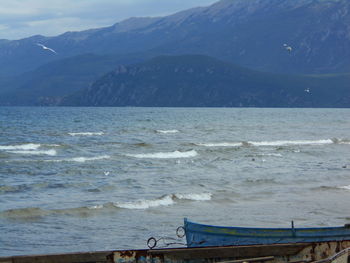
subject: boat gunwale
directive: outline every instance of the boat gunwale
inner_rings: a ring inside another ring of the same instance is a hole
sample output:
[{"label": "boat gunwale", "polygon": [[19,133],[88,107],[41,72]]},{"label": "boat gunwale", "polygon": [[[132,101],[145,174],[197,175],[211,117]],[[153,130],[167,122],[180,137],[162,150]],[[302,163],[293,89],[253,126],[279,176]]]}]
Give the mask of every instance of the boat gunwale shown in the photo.
[{"label": "boat gunwale", "polygon": [[192,225],[197,225],[207,227],[225,229],[230,229],[249,230],[253,230],[272,231],[301,231],[306,230],[304,231],[313,230],[320,230],[324,231],[331,230],[338,230],[349,229],[350,231],[350,227],[343,226],[331,227],[322,227],[314,228],[310,227],[304,228],[292,228],[294,227],[286,228],[261,228],[243,227],[239,227],[223,226],[219,226],[206,224],[198,223],[191,221],[186,218],[185,219],[185,228],[187,223],[194,224]]}]

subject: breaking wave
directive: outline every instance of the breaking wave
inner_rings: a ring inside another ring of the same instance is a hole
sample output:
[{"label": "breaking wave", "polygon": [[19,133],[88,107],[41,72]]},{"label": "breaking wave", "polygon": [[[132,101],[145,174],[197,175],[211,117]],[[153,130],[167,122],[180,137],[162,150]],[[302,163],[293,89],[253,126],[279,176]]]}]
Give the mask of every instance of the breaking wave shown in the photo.
[{"label": "breaking wave", "polygon": [[90,157],[76,157],[71,159],[67,159],[67,161],[79,162],[83,163],[89,161],[101,160],[105,159],[109,159],[111,157],[108,155],[102,155],[104,156]]},{"label": "breaking wave", "polygon": [[27,143],[29,144],[14,145],[10,145],[6,146],[2,145],[0,146],[0,150],[12,151],[13,150],[21,150],[25,151],[30,150],[37,150],[41,145],[42,144]]},{"label": "breaking wave", "polygon": [[192,193],[186,194],[179,193],[175,194],[171,194],[162,196],[158,198],[148,200],[144,199],[130,202],[111,202],[103,204],[99,204],[90,206],[86,206],[74,208],[58,209],[44,209],[36,207],[23,208],[13,209],[7,210],[0,212],[0,217],[20,220],[40,218],[41,217],[53,215],[87,216],[92,215],[96,213],[101,210],[129,209],[138,210],[142,210],[164,206],[168,206],[175,205],[178,200],[197,201],[209,201],[212,197],[212,193],[199,193],[201,194]]},{"label": "breaking wave", "polygon": [[104,132],[76,132],[74,133],[68,133],[69,135],[74,136],[99,136],[104,135]]},{"label": "breaking wave", "polygon": [[178,199],[188,200],[199,201],[207,201],[211,200],[212,196],[212,194],[210,193],[205,193],[197,194],[191,193],[193,194],[174,194],[174,197]]},{"label": "breaking wave", "polygon": [[144,158],[163,159],[182,158],[189,158],[197,156],[199,154],[194,150],[189,150],[191,151],[180,152],[182,151],[166,152],[153,153],[143,154],[126,154],[126,156],[137,158]]},{"label": "breaking wave", "polygon": [[154,207],[163,206],[167,206],[172,205],[175,203],[172,197],[172,196],[167,195],[160,198],[152,200],[140,200],[132,202],[118,203],[120,202],[113,203],[116,207],[128,209],[146,209]]},{"label": "breaking wave", "polygon": [[159,198],[149,200],[145,200],[145,199],[132,202],[120,203],[113,203],[116,207],[130,209],[145,209],[162,206],[168,206],[176,204],[177,200],[199,201],[207,201],[211,200],[213,194],[209,193],[198,193],[200,194],[194,193],[185,194],[181,193],[177,193],[175,194],[165,195]]},{"label": "breaking wave", "polygon": [[289,146],[318,145],[340,144],[350,144],[347,140],[343,140],[335,138],[336,139],[332,139],[310,140],[288,140],[266,141],[258,141],[236,142],[232,142],[210,143],[199,143],[195,144],[198,146],[213,147],[235,147],[254,146],[258,147],[263,146]]},{"label": "breaking wave", "polygon": [[57,154],[56,150],[52,149],[50,150],[27,150],[11,151],[6,151],[8,152],[17,154],[30,155],[44,155],[55,156]]},{"label": "breaking wave", "polygon": [[170,134],[177,133],[180,131],[178,130],[175,129],[171,130],[156,130],[157,133],[166,134]]},{"label": "breaking wave", "polygon": [[346,185],[348,186],[340,186],[337,188],[342,189],[350,190],[350,185]]},{"label": "breaking wave", "polygon": [[93,161],[106,159],[110,159],[112,157],[108,155],[101,155],[103,156],[89,157],[76,157],[64,159],[58,160],[44,160],[47,162],[75,162],[84,163],[89,161]]}]

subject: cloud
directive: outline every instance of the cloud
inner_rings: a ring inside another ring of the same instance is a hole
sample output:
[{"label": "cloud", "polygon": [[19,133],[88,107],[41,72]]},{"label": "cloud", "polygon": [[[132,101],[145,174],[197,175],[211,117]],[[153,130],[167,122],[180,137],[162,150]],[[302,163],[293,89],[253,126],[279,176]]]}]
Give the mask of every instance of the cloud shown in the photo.
[{"label": "cloud", "polygon": [[38,34],[49,36],[54,36],[69,31],[79,31],[85,29],[109,26],[117,22],[131,17],[140,16],[162,16],[170,14],[193,7],[209,5],[215,2],[215,0],[117,0],[49,0],[0,0],[0,39],[17,39]]}]

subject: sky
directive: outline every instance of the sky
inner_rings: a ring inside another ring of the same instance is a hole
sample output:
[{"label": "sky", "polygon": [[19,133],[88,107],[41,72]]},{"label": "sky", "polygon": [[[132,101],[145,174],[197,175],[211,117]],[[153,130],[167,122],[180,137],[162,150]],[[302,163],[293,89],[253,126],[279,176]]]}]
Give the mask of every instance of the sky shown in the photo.
[{"label": "sky", "polygon": [[194,7],[209,5],[219,0],[0,0],[0,39],[19,39],[35,35],[54,36],[69,31],[80,31],[86,29],[97,28],[106,26],[110,26],[118,22],[131,17],[150,16],[162,16],[167,15]]}]

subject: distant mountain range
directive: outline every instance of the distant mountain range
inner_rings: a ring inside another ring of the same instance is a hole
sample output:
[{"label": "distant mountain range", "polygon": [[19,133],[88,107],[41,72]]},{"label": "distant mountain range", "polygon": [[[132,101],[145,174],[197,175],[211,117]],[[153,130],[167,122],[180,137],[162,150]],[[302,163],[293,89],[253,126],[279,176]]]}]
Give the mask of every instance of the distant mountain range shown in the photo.
[{"label": "distant mountain range", "polygon": [[[68,32],[55,37],[34,36],[29,38],[13,41],[0,39],[0,105],[59,105],[63,98],[89,87],[96,87],[99,78],[121,64],[126,65],[145,62],[160,55],[182,55],[193,54],[209,56],[255,71],[271,72],[268,76],[277,74],[292,75],[286,79],[300,79],[297,74],[332,74],[338,77],[318,77],[330,84],[329,88],[333,89],[338,80],[350,72],[350,0],[222,0],[210,6],[191,9],[167,17],[145,18],[131,18],[109,27],[78,32]],[[36,44],[43,44],[56,50],[57,54],[43,49]],[[211,79],[213,75],[207,74],[200,79],[201,83]]]},{"label": "distant mountain range", "polygon": [[89,88],[75,94],[64,99],[61,104],[68,106],[136,106],[183,107],[323,107],[348,107],[350,103],[350,74],[343,74],[327,76],[302,76],[282,75],[255,71],[233,65],[210,57],[199,55],[185,55],[183,56],[161,56],[140,64],[129,66],[121,66],[98,80]]}]

